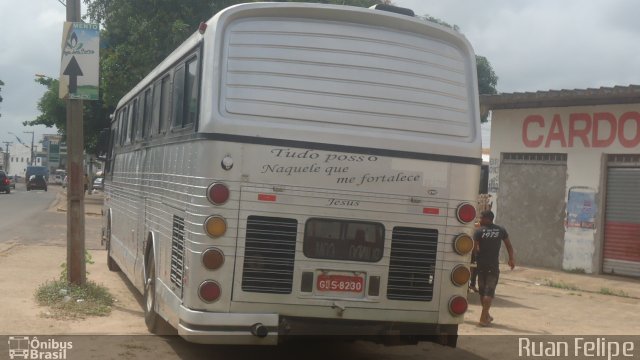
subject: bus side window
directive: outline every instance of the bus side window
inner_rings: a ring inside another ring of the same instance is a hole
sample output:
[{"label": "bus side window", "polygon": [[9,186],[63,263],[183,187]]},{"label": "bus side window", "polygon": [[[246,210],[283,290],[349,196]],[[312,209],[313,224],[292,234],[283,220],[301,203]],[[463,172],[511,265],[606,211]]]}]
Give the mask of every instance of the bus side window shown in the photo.
[{"label": "bus side window", "polygon": [[122,118],[120,132],[120,143],[121,147],[125,143],[127,136],[129,119],[128,114],[129,106],[125,106],[123,111],[122,114]]},{"label": "bus side window", "polygon": [[105,165],[105,174],[111,179],[113,178],[113,174],[112,169],[114,158],[114,153],[117,130],[119,125],[119,119],[114,125],[114,127],[110,130],[109,145],[107,151],[107,157]]},{"label": "bus side window", "polygon": [[142,138],[146,139],[149,137],[151,125],[152,98],[152,89],[148,88],[145,92],[144,97],[144,110],[142,130]]},{"label": "bus side window", "polygon": [[161,81],[156,81],[153,86],[152,91],[152,100],[151,107],[150,126],[149,135],[154,138],[160,131],[160,126],[161,100]]},{"label": "bus side window", "polygon": [[143,138],[145,114],[146,104],[145,102],[146,98],[144,95],[140,95],[139,98],[138,110],[137,117],[137,121],[135,133],[135,138],[136,140],[140,140]]},{"label": "bus side window", "polygon": [[173,115],[172,128],[182,128],[183,118],[183,113],[184,95],[185,67],[184,65],[180,65],[176,70],[174,75],[173,88],[173,96],[172,100],[173,110]]},{"label": "bus side window", "polygon": [[123,109],[119,109],[116,113],[113,124],[111,125],[113,126],[112,133],[110,140],[111,146],[115,145],[116,142],[120,143],[119,142],[119,132],[120,126],[121,116]]},{"label": "bus side window", "polygon": [[183,122],[182,126],[185,127],[195,124],[198,112],[199,88],[199,73],[198,58],[196,57],[186,63],[185,93],[184,100],[185,100],[183,108]]},{"label": "bus side window", "polygon": [[133,104],[129,114],[130,116],[130,125],[128,135],[128,143],[133,143],[135,139],[135,133],[137,128],[137,124],[138,118],[137,120],[138,110],[138,100],[137,98],[133,100]]},{"label": "bus side window", "polygon": [[161,85],[161,93],[160,114],[159,133],[166,133],[169,126],[169,122],[171,110],[171,79],[170,75],[166,75],[162,80]]}]

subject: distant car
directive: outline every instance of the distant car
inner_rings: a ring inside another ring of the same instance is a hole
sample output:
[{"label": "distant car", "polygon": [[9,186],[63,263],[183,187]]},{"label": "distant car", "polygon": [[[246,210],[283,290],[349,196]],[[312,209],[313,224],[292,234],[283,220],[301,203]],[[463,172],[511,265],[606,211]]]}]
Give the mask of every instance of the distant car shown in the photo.
[{"label": "distant car", "polygon": [[0,171],[0,192],[4,192],[8,194],[10,193],[11,187],[11,181],[7,175],[4,171]]},{"label": "distant car", "polygon": [[10,187],[15,190],[15,188],[17,180],[15,176],[11,175],[8,176],[8,177],[10,181]]},{"label": "distant car", "polygon": [[100,177],[99,177],[95,179],[92,186],[92,189],[97,190],[102,190],[104,187],[104,178]]},{"label": "distant car", "polygon": [[26,187],[27,191],[38,189],[42,190],[47,191],[47,183],[45,179],[44,175],[32,175],[27,183]]}]

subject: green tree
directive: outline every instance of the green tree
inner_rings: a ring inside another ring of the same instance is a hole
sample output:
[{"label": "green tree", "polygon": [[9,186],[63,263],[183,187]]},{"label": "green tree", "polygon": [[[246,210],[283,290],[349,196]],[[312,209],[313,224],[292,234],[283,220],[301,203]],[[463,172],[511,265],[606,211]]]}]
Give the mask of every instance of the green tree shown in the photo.
[{"label": "green tree", "polygon": [[[59,80],[47,77],[39,77],[34,80],[48,89],[45,92],[38,102],[37,107],[41,114],[35,120],[22,122],[24,126],[28,126],[43,125],[47,127],[57,127],[61,134],[66,134],[66,102],[59,98]],[[108,109],[104,107],[102,101],[83,101],[84,110],[83,119],[85,149],[89,154],[94,152],[100,130],[109,126]]]},{"label": "green tree", "polygon": [[476,55],[476,61],[478,81],[479,94],[484,95],[493,95],[497,94],[496,85],[497,87],[498,78],[493,69],[490,63],[486,57],[478,55]]}]

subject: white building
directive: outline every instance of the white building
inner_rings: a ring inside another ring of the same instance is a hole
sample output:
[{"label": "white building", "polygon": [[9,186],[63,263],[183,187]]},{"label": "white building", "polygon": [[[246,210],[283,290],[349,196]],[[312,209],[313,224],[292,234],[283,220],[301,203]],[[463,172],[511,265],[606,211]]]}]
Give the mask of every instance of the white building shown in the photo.
[{"label": "white building", "polygon": [[[30,165],[31,153],[30,146],[25,145],[18,143],[14,143],[9,146],[8,166],[6,167],[8,175],[18,175],[24,178],[27,166]],[[42,151],[42,144],[34,144],[34,155]],[[42,165],[42,159],[39,157],[35,157],[34,165],[38,166]]]},{"label": "white building", "polygon": [[640,276],[640,156],[640,86],[617,86],[610,88],[575,90],[545,91],[481,96],[481,106],[485,112],[491,110],[492,115],[489,181],[489,193],[493,196],[497,223],[506,227],[516,251],[516,258],[523,264],[591,273],[604,273]]}]

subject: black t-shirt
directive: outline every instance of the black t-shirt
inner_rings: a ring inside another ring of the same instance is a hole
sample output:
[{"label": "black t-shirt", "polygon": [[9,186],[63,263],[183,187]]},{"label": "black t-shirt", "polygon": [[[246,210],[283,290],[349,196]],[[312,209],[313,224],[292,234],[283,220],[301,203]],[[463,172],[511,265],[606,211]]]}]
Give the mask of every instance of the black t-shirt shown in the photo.
[{"label": "black t-shirt", "polygon": [[507,231],[502,227],[492,223],[491,225],[482,227],[474,232],[474,241],[479,242],[479,251],[476,255],[476,261],[479,270],[486,269],[499,270],[499,252],[501,247],[502,241],[508,237]]}]

